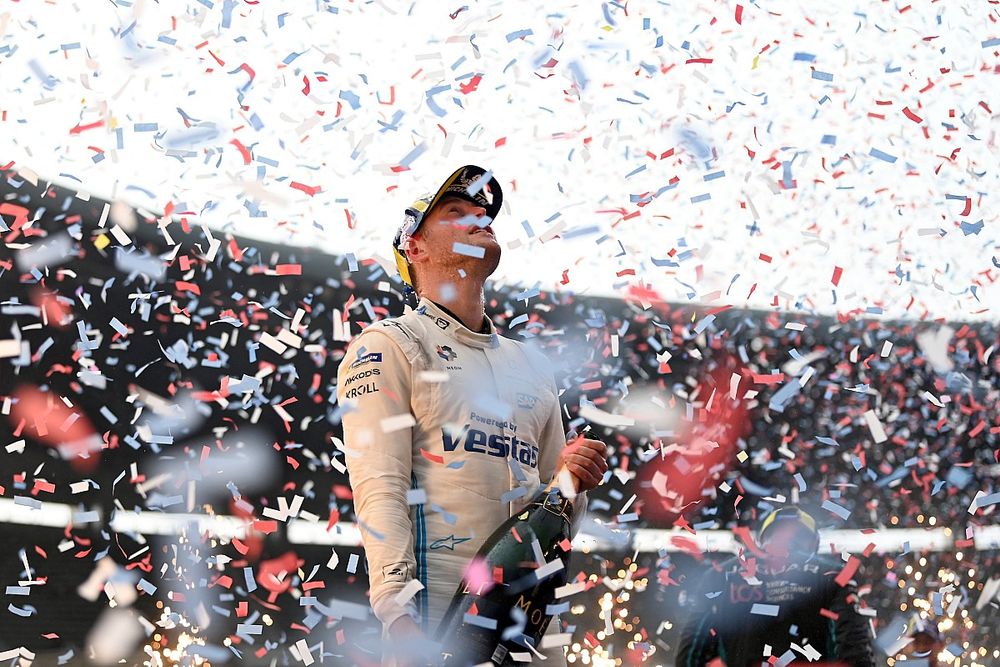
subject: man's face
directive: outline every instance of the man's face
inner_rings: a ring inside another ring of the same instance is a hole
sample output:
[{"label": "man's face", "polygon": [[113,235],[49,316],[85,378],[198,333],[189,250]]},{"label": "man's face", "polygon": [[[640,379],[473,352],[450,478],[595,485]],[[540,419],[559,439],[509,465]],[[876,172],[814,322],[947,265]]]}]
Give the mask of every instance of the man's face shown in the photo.
[{"label": "man's face", "polygon": [[434,208],[423,222],[418,231],[407,243],[406,251],[409,261],[418,267],[417,274],[426,275],[423,266],[430,265],[447,269],[449,275],[461,269],[486,276],[492,274],[499,262],[501,248],[488,221],[483,219],[486,209],[462,198],[446,196]]},{"label": "man's face", "polygon": [[777,561],[794,560],[803,560],[815,554],[815,537],[812,532],[796,522],[787,522],[778,524],[768,530],[765,539],[761,545],[766,554],[772,559]]}]

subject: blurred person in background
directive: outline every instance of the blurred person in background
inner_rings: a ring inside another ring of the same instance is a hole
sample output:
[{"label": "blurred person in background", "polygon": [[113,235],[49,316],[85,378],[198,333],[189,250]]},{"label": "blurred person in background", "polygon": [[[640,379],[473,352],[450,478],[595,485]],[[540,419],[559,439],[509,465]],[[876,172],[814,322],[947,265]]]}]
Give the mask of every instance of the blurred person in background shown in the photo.
[{"label": "blurred person in background", "polygon": [[872,648],[873,633],[870,621],[858,612],[857,584],[852,580],[841,586],[836,579],[844,564],[818,555],[819,537],[814,518],[799,508],[790,506],[774,510],[764,517],[758,529],[757,540],[761,550],[757,557],[735,558],[712,568],[689,597],[692,613],[683,630],[675,664],[679,667],[702,667],[711,663],[739,667],[767,665],[776,658],[775,665],[808,664],[846,665],[852,667],[873,667],[875,663]]},{"label": "blurred person in background", "polygon": [[908,623],[908,636],[912,640],[905,650],[906,659],[905,664],[909,667],[938,667],[938,655],[944,647],[944,643],[936,621],[922,618],[915,613]]}]

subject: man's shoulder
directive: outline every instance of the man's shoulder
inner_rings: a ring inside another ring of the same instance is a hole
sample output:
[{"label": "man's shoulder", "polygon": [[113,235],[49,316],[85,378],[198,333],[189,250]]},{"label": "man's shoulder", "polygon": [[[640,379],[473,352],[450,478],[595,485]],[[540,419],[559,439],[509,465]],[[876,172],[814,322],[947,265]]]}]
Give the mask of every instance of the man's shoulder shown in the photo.
[{"label": "man's shoulder", "polygon": [[521,354],[529,364],[545,373],[550,375],[554,374],[554,368],[548,354],[533,341],[524,341],[498,334],[497,337],[504,352],[508,354]]},{"label": "man's shoulder", "polygon": [[403,341],[417,341],[421,332],[420,322],[413,310],[401,315],[382,319],[372,323],[365,327],[351,342],[366,334],[377,332],[385,335],[398,342]]},{"label": "man's shoulder", "polygon": [[[419,340],[421,333],[415,329],[414,323],[408,313],[398,317],[387,318],[371,323],[353,337],[348,345],[348,350],[375,349],[394,344],[412,362],[419,354]],[[385,339],[380,339],[380,334]]]}]

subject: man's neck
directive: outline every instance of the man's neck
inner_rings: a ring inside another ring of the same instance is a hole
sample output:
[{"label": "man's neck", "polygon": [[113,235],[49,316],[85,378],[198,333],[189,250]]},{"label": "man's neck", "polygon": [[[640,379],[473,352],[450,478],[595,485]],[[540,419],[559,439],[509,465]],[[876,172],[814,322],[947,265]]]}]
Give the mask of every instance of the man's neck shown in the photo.
[{"label": "man's neck", "polygon": [[485,314],[483,283],[474,281],[470,276],[449,284],[449,292],[454,291],[450,299],[445,299],[442,293],[446,283],[433,283],[421,288],[420,296],[425,297],[439,305],[445,307],[451,314],[462,322],[470,331],[479,332],[483,330]]}]

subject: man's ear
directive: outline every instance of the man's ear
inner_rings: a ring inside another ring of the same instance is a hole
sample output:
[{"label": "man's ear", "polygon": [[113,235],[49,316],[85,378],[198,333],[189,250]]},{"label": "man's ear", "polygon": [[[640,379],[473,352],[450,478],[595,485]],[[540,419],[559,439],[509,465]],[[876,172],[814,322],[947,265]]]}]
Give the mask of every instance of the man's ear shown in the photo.
[{"label": "man's ear", "polygon": [[423,260],[427,254],[427,250],[423,243],[423,239],[418,236],[413,236],[406,239],[403,245],[403,249],[408,261],[412,264]]}]

